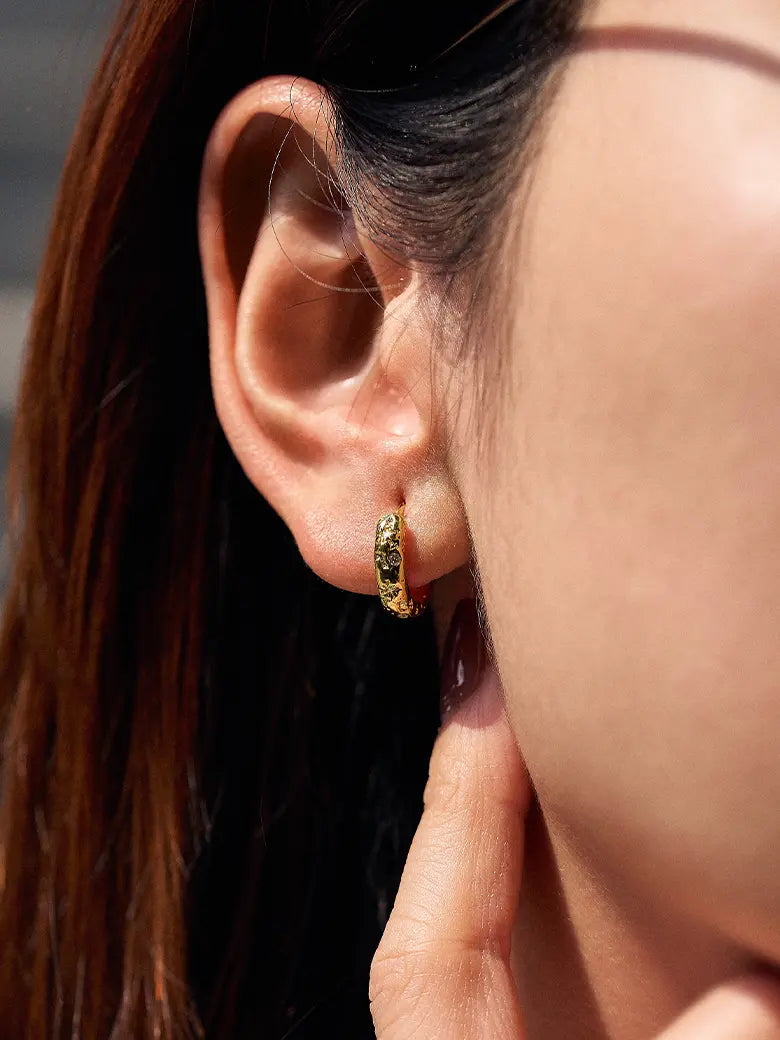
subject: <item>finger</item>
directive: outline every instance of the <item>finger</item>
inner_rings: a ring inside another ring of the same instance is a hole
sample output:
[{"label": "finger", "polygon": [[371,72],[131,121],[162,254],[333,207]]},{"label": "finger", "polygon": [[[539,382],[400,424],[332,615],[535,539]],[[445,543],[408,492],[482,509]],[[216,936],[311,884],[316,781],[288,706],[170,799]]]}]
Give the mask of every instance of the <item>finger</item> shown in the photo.
[{"label": "finger", "polygon": [[780,980],[763,974],[741,976],[726,982],[711,990],[655,1039],[657,1040],[780,1040]]},{"label": "finger", "polygon": [[498,678],[492,665],[486,667],[473,693],[441,729],[433,749],[422,817],[409,853],[393,910],[371,967],[370,996],[377,1037],[381,1040],[466,1040],[517,1040],[524,1035],[518,998],[509,963],[510,936],[517,909],[522,869],[524,822],[531,796],[530,782],[507,719]]}]

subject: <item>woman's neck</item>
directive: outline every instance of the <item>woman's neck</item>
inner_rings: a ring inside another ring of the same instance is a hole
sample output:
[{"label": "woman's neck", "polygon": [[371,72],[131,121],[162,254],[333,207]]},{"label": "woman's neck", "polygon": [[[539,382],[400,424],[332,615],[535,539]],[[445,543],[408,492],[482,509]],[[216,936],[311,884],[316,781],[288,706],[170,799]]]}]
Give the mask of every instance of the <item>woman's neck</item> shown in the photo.
[{"label": "woman's neck", "polygon": [[524,875],[512,945],[512,965],[526,1017],[528,1040],[646,1040],[665,1027],[712,985],[741,971],[750,960],[733,944],[695,922],[670,914],[659,897],[657,905],[628,898],[616,882],[611,887],[553,830],[534,799],[527,823]]}]

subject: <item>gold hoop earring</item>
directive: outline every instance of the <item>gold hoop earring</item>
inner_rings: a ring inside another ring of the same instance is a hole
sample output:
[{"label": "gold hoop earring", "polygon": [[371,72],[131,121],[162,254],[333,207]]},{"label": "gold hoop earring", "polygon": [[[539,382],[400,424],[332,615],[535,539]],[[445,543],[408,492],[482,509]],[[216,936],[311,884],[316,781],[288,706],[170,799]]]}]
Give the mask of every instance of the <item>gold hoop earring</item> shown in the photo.
[{"label": "gold hoop earring", "polygon": [[418,616],[426,610],[429,594],[428,586],[418,591],[414,598],[407,587],[405,572],[404,545],[406,522],[404,518],[404,504],[396,511],[381,517],[377,523],[374,555],[375,569],[380,600],[385,609],[395,616],[404,618]]}]

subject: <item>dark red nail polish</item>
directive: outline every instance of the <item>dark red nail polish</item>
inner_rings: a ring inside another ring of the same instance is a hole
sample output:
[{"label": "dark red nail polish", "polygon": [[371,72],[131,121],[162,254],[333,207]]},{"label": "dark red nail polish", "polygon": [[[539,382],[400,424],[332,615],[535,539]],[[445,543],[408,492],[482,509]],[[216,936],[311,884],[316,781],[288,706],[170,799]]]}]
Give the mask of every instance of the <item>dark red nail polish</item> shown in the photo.
[{"label": "dark red nail polish", "polygon": [[485,664],[486,652],[477,614],[476,601],[473,597],[460,600],[454,611],[444,646],[441,665],[441,680],[440,711],[442,724],[466,700],[475,689]]}]

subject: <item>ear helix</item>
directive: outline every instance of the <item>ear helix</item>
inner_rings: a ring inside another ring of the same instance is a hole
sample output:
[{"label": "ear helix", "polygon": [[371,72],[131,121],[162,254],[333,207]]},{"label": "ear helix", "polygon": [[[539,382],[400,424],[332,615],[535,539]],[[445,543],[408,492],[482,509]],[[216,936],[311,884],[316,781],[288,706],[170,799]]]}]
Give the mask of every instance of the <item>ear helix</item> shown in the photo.
[{"label": "ear helix", "polygon": [[405,571],[404,544],[406,524],[404,516],[404,503],[396,511],[382,516],[377,523],[374,556],[375,569],[380,600],[385,609],[399,618],[416,617],[425,612],[431,588],[427,586],[417,590],[414,597],[407,586]]}]

